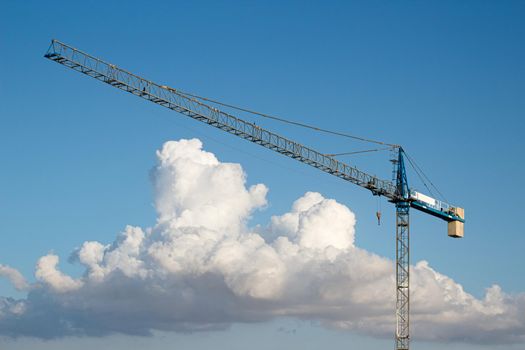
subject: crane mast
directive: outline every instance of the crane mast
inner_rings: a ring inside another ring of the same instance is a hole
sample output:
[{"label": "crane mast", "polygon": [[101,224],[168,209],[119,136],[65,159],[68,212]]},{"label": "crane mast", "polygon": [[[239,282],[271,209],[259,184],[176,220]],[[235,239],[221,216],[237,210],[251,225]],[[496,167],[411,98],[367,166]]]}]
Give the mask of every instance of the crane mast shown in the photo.
[{"label": "crane mast", "polygon": [[409,252],[410,229],[409,214],[410,204],[409,200],[410,196],[403,155],[403,149],[399,148],[398,154],[396,176],[396,187],[399,200],[395,200],[396,214],[396,332],[395,334],[396,350],[402,350],[409,349],[409,296],[409,273],[410,269]]},{"label": "crane mast", "polygon": [[58,63],[122,90],[237,136],[314,167],[371,191],[375,195],[384,196],[396,206],[396,319],[395,346],[396,350],[409,350],[409,209],[413,208],[439,218],[448,222],[448,234],[452,237],[463,237],[464,210],[409,189],[404,162],[404,152],[402,147],[394,146],[398,158],[394,160],[395,170],[395,182],[378,178],[332,157],[258,126],[254,123],[243,120],[204,102],[203,99],[165,85],[161,85],[136,75],[56,40],[53,39],[45,57]]}]

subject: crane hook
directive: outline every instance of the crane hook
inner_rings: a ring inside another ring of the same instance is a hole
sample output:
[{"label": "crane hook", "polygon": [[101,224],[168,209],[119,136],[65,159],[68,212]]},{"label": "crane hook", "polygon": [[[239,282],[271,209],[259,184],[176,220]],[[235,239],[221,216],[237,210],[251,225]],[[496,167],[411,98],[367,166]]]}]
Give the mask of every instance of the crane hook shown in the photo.
[{"label": "crane hook", "polygon": [[377,198],[377,204],[376,202],[377,208],[376,215],[378,222],[378,226],[380,226],[381,222],[381,199],[379,195]]}]

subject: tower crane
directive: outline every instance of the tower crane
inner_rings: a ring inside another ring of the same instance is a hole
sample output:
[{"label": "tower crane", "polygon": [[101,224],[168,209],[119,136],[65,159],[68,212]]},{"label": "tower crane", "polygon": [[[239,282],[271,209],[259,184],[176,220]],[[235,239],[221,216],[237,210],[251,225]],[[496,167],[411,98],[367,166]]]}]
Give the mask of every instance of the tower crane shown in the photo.
[{"label": "tower crane", "polygon": [[[396,313],[395,350],[409,350],[409,271],[409,238],[410,232],[409,215],[410,207],[448,222],[448,237],[461,238],[464,234],[464,209],[420,193],[410,188],[408,184],[405,162],[406,154],[402,146],[373,141],[393,148],[396,153],[394,164],[394,181],[384,180],[360,170],[335,158],[336,155],[324,154],[293,140],[287,138],[219,109],[215,105],[234,107],[229,105],[185,92],[165,85],[161,85],[141,77],[56,40],[52,41],[44,57],[110,85],[204,123],[262,146],[311,166],[371,191],[373,195],[386,197],[396,207]],[[242,108],[236,108],[246,112],[253,112]],[[260,114],[274,119],[278,118]]]}]

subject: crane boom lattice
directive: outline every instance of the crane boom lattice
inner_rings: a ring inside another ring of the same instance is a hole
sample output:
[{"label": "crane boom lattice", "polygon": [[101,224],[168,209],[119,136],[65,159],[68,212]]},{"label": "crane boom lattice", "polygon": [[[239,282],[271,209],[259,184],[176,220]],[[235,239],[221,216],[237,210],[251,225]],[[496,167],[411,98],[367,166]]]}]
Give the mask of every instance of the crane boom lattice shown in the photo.
[{"label": "crane boom lattice", "polygon": [[332,157],[260,127],[253,123],[248,122],[238,118],[165,85],[160,85],[124,70],[81,51],[55,40],[45,57],[115,87],[215,127],[295,159],[360,186],[367,188],[380,195],[393,199],[396,195],[395,186],[389,181],[380,179],[359,170]]}]

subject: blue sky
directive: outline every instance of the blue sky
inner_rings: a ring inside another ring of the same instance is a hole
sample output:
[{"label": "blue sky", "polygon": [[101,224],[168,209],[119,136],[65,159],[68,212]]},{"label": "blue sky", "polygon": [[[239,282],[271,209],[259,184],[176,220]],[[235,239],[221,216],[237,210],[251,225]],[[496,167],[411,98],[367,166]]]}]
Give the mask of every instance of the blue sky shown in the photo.
[{"label": "blue sky", "polygon": [[[295,120],[403,145],[450,201],[466,208],[466,237],[462,240],[447,239],[445,223],[419,213],[412,213],[412,261],[426,260],[437,270],[453,279],[478,298],[495,282],[507,293],[525,292],[522,214],[525,92],[525,3],[519,1],[337,2],[156,2],[4,2],[0,15],[2,56],[0,60],[0,93],[1,99],[0,158],[3,165],[0,175],[0,263],[15,267],[31,280],[36,260],[51,251],[62,258],[61,269],[75,276],[83,272],[78,265],[66,263],[70,253],[88,239],[109,243],[128,224],[146,227],[153,225],[156,217],[149,171],[155,164],[155,152],[165,141],[196,137],[222,161],[241,163],[251,184],[264,183],[269,187],[268,207],[253,217],[253,224],[267,222],[270,216],[284,213],[305,191],[317,191],[348,206],[357,215],[356,245],[382,256],[394,258],[393,207],[383,200],[383,226],[376,226],[376,199],[363,190],[258,147],[74,73],[42,58],[53,37],[157,82]],[[262,349],[261,333],[270,347],[309,348],[318,338],[320,345],[330,341],[341,347],[359,343],[364,349],[390,344],[390,339],[380,340],[327,329],[305,322],[280,320],[262,324],[240,324],[227,331],[207,334],[212,344],[254,343]],[[261,120],[262,125],[327,152],[342,152],[369,147],[349,140],[331,138]],[[209,349],[201,334],[165,334],[139,340],[152,348],[164,348],[166,338],[184,348]],[[385,154],[343,159],[387,179],[391,170]],[[104,346],[127,347],[137,340],[117,335],[110,338],[81,340],[90,346],[102,341]],[[5,280],[1,280],[0,295],[21,297]],[[6,343],[10,349],[27,347],[27,340]],[[68,348],[68,340],[57,340],[53,348]],[[51,344],[34,341],[30,347],[47,349]],[[419,343],[417,348],[434,349],[442,345]],[[408,181],[423,190],[412,172]],[[280,327],[299,330],[290,333],[278,331]]]}]

